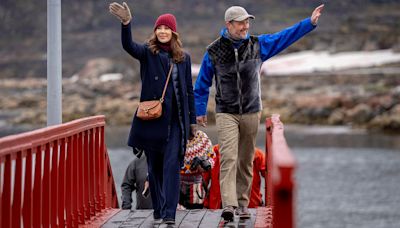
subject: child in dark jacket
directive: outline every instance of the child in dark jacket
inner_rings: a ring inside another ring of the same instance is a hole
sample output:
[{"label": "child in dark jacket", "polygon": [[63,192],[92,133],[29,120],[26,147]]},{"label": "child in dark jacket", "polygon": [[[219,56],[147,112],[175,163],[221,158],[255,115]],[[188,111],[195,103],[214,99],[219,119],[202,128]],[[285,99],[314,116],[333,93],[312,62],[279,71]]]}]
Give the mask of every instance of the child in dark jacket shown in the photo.
[{"label": "child in dark jacket", "polygon": [[132,193],[136,190],[136,209],[152,209],[151,196],[147,194],[148,189],[149,185],[147,178],[147,162],[146,157],[147,156],[143,155],[139,157],[141,158],[135,157],[134,160],[127,167],[123,181],[121,185],[122,199],[122,209],[132,209]]}]

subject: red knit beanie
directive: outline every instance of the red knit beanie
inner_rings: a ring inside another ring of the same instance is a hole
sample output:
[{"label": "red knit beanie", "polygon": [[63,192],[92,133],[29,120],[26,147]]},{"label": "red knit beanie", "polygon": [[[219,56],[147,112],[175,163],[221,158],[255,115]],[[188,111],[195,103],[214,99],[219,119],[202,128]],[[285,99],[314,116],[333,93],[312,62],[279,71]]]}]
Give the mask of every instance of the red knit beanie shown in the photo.
[{"label": "red knit beanie", "polygon": [[154,27],[154,31],[158,26],[163,25],[164,25],[170,28],[172,31],[177,32],[177,25],[175,16],[171,14],[162,14],[164,15],[160,15],[156,21]]}]

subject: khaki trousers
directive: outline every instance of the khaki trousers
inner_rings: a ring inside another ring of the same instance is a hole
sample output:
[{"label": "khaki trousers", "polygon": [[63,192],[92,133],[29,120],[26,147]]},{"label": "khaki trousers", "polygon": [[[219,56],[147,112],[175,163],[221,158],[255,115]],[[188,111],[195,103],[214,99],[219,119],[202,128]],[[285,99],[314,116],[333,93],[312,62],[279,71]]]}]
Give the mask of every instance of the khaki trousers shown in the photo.
[{"label": "khaki trousers", "polygon": [[239,115],[240,114],[217,113],[216,116],[216,121],[218,133],[218,139],[220,147],[221,162],[220,173],[220,183],[222,203],[222,207],[231,206],[248,206],[249,202],[249,197],[251,189],[253,173],[253,167],[254,151],[260,118],[261,111],[256,113],[245,114]]}]

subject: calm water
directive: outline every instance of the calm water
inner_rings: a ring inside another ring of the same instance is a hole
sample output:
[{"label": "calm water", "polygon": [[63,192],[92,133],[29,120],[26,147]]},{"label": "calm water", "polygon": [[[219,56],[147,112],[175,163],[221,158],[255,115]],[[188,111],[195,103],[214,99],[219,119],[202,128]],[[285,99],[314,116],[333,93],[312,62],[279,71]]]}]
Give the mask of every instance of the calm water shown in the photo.
[{"label": "calm water", "polygon": [[400,151],[386,149],[352,148],[333,148],[294,148],[293,151],[297,159],[299,166],[296,176],[299,191],[297,196],[298,210],[297,214],[299,227],[370,227],[400,227]]},{"label": "calm water", "polygon": [[[350,227],[363,228],[367,227],[376,228],[400,228],[400,136],[393,136],[378,134],[368,134],[362,131],[355,131],[342,127],[316,127],[288,126],[285,130],[286,139],[296,158],[298,163],[296,178],[298,188],[297,195],[297,227],[304,228],[317,228],[321,227],[343,228]],[[133,156],[128,147],[124,146],[128,132],[128,128],[107,128],[108,147],[114,175],[118,190],[126,167]],[[260,129],[257,145],[261,148],[265,149],[265,129]],[[215,127],[210,127],[205,130],[215,144],[216,136]]]},{"label": "calm water", "polygon": [[[296,173],[297,193],[296,207],[297,219],[297,227],[306,228],[400,228],[400,135],[369,134],[363,131],[349,129],[345,127],[319,127],[285,126],[285,135],[288,143],[298,163],[298,168]],[[120,199],[120,186],[126,168],[133,157],[129,147],[125,146],[129,128],[125,127],[112,128],[107,126],[106,131],[107,145],[119,197]],[[30,130],[29,126],[18,129],[0,127],[0,137],[7,135]],[[265,149],[265,130],[261,128],[258,135],[257,142],[258,147]],[[213,143],[217,143],[215,127],[210,127],[203,129],[212,139]]]}]

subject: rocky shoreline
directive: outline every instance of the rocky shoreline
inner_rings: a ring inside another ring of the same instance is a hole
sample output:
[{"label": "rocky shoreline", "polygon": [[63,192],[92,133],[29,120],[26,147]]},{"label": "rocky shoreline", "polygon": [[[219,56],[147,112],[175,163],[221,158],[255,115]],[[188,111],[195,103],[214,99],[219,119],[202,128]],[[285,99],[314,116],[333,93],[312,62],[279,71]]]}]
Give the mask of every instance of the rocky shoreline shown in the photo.
[{"label": "rocky shoreline", "polygon": [[[388,131],[400,134],[400,73],[383,73],[386,71],[373,71],[369,74],[365,74],[366,69],[363,69],[359,75],[356,71],[306,75],[284,76],[268,76],[262,77],[263,118],[278,112],[285,123],[291,123],[311,125],[321,124],[326,125],[344,125],[376,131]],[[110,59],[91,59],[79,73],[63,80],[63,122],[90,115],[106,115],[107,125],[129,125],[133,114],[138,104],[140,93],[140,84],[137,78],[137,73],[125,63],[117,63]],[[29,78],[20,80],[14,79],[3,79],[0,85],[0,119],[1,125],[16,126],[25,124],[44,125],[46,121],[46,79]],[[214,122],[214,99],[210,98],[208,110],[209,122]],[[211,90],[212,97],[215,91]]]},{"label": "rocky shoreline", "polygon": [[263,83],[263,115],[266,116],[272,113],[280,113],[283,121],[287,123],[293,123],[311,125],[321,124],[324,125],[345,125],[357,128],[363,128],[372,131],[383,131],[396,133],[400,133],[400,74],[358,74],[353,72],[352,74],[341,73],[306,76],[281,76],[264,78]]}]

